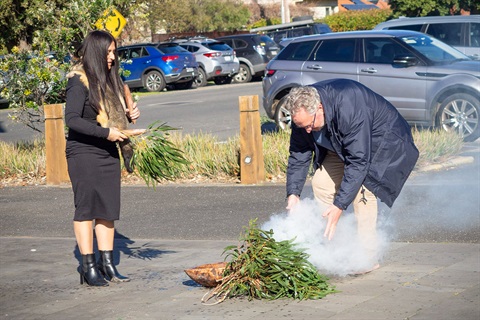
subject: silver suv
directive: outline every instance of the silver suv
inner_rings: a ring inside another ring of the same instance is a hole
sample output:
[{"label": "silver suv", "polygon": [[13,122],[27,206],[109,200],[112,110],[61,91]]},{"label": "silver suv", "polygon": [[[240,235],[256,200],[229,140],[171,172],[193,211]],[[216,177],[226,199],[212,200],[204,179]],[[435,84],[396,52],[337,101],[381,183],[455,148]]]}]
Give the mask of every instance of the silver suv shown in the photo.
[{"label": "silver suv", "polygon": [[379,24],[373,29],[378,30],[411,30],[426,33],[452,46],[467,55],[475,59],[480,59],[480,15],[471,15],[469,16],[434,16],[409,18],[403,17],[391,20]]},{"label": "silver suv", "polygon": [[282,99],[292,87],[311,84],[323,80],[335,78],[345,78],[359,81],[384,97],[392,103],[409,123],[424,126],[433,126],[440,127],[448,131],[455,131],[462,135],[465,141],[474,141],[480,134],[479,120],[480,108],[480,61],[473,60],[442,42],[423,33],[401,30],[383,30],[381,31],[362,31],[335,33],[300,37],[291,41],[267,66],[263,83],[263,105],[268,116],[276,121],[279,126],[283,128],[290,125],[290,116],[283,106]]},{"label": "silver suv", "polygon": [[213,80],[217,85],[222,84],[228,84],[232,82],[232,77],[239,72],[239,61],[233,49],[223,42],[210,39],[193,39],[183,42],[179,40],[179,45],[194,54],[197,62],[199,66],[198,70],[198,74],[194,84],[197,87],[202,87],[206,85],[208,80]]}]

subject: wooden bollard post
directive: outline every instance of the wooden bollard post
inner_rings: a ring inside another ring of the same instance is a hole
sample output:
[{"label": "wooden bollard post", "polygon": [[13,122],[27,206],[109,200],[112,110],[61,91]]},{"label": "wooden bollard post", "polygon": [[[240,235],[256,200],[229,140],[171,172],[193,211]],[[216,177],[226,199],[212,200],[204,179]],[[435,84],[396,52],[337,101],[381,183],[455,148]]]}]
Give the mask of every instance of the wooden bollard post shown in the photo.
[{"label": "wooden bollard post", "polygon": [[258,96],[239,96],[240,122],[240,164],[241,184],[253,184],[261,182],[265,180],[264,162],[263,155],[262,141],[260,123],[260,118]]},{"label": "wooden bollard post", "polygon": [[66,145],[65,133],[63,117],[63,105],[61,104],[44,105],[45,125],[46,162],[46,183],[50,185],[57,185],[69,181],[65,151]]}]

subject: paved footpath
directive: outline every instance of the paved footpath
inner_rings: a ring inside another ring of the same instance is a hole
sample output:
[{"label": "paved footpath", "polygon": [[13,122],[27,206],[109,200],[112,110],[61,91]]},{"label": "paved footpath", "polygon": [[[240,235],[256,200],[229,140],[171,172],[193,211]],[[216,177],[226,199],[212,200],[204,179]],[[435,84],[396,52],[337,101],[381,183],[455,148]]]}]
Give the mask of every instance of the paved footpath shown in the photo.
[{"label": "paved footpath", "polygon": [[460,243],[393,243],[381,268],[369,274],[329,279],[340,292],[332,294],[321,300],[278,300],[272,301],[258,300],[250,301],[240,298],[229,299],[217,305],[205,305],[201,303],[202,296],[209,290],[191,281],[183,270],[201,264],[221,261],[224,247],[236,243],[231,241],[210,240],[141,240],[119,239],[116,244],[119,267],[122,273],[130,275],[132,279],[130,283],[113,284],[105,288],[95,288],[79,285],[79,276],[76,269],[78,255],[73,238],[1,237],[0,242],[1,269],[0,286],[0,319],[182,319],[188,320],[201,319],[213,320],[238,319],[431,319],[439,320],[466,319],[480,320],[480,245]]},{"label": "paved footpath", "polygon": [[330,282],[340,291],[320,300],[280,300],[270,301],[239,298],[229,299],[217,305],[203,305],[201,299],[208,290],[189,279],[184,270],[202,264],[221,261],[224,247],[238,243],[238,235],[251,218],[258,217],[260,222],[267,220],[271,214],[285,209],[284,185],[250,186],[165,186],[153,191],[143,187],[122,187],[122,218],[117,225],[116,254],[119,270],[133,279],[130,283],[114,284],[105,288],[94,288],[80,285],[77,269],[79,256],[72,230],[72,193],[70,187],[46,187],[0,188],[0,319],[113,319],[207,320],[292,319],[299,320],[340,319],[480,320],[480,206],[478,170],[466,168],[464,176],[449,171],[428,175],[420,175],[409,181],[389,216],[393,218],[395,235],[380,269],[362,276],[331,277]]}]

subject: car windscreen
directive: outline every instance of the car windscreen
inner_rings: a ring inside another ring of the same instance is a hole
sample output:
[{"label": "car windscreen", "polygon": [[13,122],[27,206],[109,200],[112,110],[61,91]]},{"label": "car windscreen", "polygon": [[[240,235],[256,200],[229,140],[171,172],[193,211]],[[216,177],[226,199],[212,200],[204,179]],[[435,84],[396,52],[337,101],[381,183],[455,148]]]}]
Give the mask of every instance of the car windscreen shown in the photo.
[{"label": "car windscreen", "polygon": [[434,62],[442,63],[449,62],[457,60],[470,60],[467,56],[450,46],[434,38],[430,37],[426,35],[420,36],[408,36],[400,37],[401,40],[411,47],[415,49],[429,59]]},{"label": "car windscreen", "polygon": [[265,35],[261,35],[259,38],[255,37],[255,41],[257,45],[261,45],[267,47],[278,47],[278,46],[270,37]]}]

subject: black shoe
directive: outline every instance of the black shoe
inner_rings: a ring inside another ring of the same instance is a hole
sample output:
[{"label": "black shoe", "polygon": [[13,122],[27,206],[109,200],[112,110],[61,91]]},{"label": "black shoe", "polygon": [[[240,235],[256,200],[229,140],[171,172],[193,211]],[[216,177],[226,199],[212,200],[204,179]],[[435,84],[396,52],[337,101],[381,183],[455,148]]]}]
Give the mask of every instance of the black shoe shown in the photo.
[{"label": "black shoe", "polygon": [[84,284],[84,282],[90,286],[108,286],[108,283],[103,277],[99,271],[95,262],[95,254],[88,254],[86,255],[82,255],[82,265],[80,269],[80,284]]},{"label": "black shoe", "polygon": [[116,269],[113,260],[113,250],[107,251],[100,251],[100,257],[97,264],[100,272],[105,278],[107,280],[113,282],[126,282],[130,281],[130,278],[120,275]]}]

